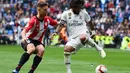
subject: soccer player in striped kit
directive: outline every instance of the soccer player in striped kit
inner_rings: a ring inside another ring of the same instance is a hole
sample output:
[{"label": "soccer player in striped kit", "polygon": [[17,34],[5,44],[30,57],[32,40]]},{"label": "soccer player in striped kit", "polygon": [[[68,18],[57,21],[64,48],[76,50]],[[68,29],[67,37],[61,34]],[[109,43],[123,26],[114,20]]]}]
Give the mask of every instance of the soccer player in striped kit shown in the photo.
[{"label": "soccer player in striped kit", "polygon": [[28,23],[23,30],[21,34],[22,36],[21,45],[22,47],[25,51],[21,57],[19,62],[17,66],[12,72],[13,73],[19,73],[19,72],[21,68],[29,59],[30,55],[35,54],[37,55],[34,57],[32,66],[29,72],[27,73],[34,73],[35,70],[41,61],[44,53],[44,49],[45,49],[42,40],[43,42],[44,33],[45,33],[47,28],[49,24],[53,26],[57,25],[57,21],[53,20],[51,17],[47,16],[48,5],[49,4],[43,1],[39,1],[37,4],[37,15],[32,17]]}]

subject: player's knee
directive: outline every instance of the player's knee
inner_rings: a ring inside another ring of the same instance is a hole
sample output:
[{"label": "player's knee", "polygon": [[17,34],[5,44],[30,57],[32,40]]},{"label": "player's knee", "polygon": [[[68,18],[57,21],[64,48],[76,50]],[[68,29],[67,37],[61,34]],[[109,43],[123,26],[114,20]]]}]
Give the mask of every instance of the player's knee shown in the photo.
[{"label": "player's knee", "polygon": [[42,47],[40,50],[39,48],[39,53],[44,53],[44,49]]},{"label": "player's knee", "polygon": [[31,54],[35,51],[35,48],[30,48],[30,49],[26,51]]},{"label": "player's knee", "polygon": [[38,56],[42,57],[44,53],[44,49],[42,48],[40,49],[38,49],[37,54]]},{"label": "player's knee", "polygon": [[81,42],[82,41],[86,41],[87,39],[85,34],[81,34],[80,37]]},{"label": "player's knee", "polygon": [[81,34],[80,36],[80,40],[83,45],[85,45],[85,43],[87,40],[87,38],[85,34]]},{"label": "player's knee", "polygon": [[76,50],[71,46],[65,46],[64,51],[65,52],[70,52],[70,53]]},{"label": "player's knee", "polygon": [[35,51],[35,47],[30,47],[30,49],[33,53]]}]

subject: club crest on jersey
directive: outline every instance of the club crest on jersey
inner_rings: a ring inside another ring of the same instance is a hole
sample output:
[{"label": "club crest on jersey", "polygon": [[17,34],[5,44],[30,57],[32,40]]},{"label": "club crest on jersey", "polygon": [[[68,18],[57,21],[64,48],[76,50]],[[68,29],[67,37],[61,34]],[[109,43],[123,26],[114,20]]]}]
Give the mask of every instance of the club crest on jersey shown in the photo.
[{"label": "club crest on jersey", "polygon": [[71,19],[71,13],[68,13],[69,19]]},{"label": "club crest on jersey", "polygon": [[80,16],[80,19],[82,19],[82,16]]}]

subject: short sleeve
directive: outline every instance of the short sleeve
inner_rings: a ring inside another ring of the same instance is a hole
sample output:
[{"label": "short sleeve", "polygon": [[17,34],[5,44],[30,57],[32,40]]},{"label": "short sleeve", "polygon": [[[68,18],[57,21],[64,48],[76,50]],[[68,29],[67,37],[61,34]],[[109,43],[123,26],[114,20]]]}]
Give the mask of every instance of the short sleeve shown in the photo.
[{"label": "short sleeve", "polygon": [[51,17],[48,17],[50,24],[50,25],[54,26],[57,25],[57,21],[52,19]]},{"label": "short sleeve", "polygon": [[36,21],[32,18],[33,19],[30,19],[28,23],[25,27],[26,32],[27,32],[32,29],[30,28],[33,28],[35,23],[35,22]]},{"label": "short sleeve", "polygon": [[61,17],[60,24],[62,25],[66,24],[67,20],[67,16],[66,18],[67,14],[67,13],[68,12],[64,11]]},{"label": "short sleeve", "polygon": [[85,20],[86,22],[90,22],[91,18],[87,11],[85,10],[83,10],[85,15]]}]

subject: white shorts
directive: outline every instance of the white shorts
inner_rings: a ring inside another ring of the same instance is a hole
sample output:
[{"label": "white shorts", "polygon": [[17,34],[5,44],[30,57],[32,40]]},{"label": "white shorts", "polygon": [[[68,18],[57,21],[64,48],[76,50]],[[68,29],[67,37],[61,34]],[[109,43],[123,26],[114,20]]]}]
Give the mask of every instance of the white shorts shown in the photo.
[{"label": "white shorts", "polygon": [[74,54],[75,53],[80,49],[80,48],[84,46],[81,42],[79,37],[77,37],[73,39],[69,39],[71,40],[67,42],[66,45],[67,46],[73,46],[71,47],[75,48]]}]

